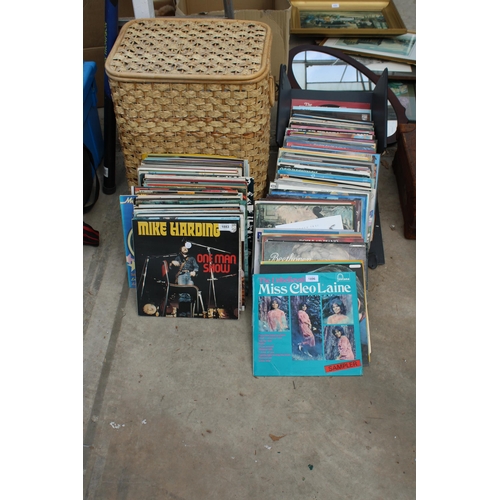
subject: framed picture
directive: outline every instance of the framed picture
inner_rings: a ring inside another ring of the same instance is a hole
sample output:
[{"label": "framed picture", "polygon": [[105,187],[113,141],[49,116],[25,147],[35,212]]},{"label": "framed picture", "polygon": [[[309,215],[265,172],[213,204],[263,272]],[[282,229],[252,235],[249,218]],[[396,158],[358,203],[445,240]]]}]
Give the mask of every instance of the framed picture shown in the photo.
[{"label": "framed picture", "polygon": [[291,33],[307,35],[324,35],[332,37],[339,36],[393,36],[407,33],[405,26],[392,0],[359,0],[341,1],[337,3],[322,1],[292,0]]},{"label": "framed picture", "polygon": [[408,32],[405,34],[393,37],[371,37],[355,38],[351,37],[347,38],[327,38],[322,45],[338,49],[349,54],[358,54],[405,63],[416,64],[416,33]]},{"label": "framed picture", "polygon": [[405,109],[405,113],[407,117],[410,122],[416,122],[416,83],[408,81],[391,81],[388,85],[393,92],[401,103]]},{"label": "framed picture", "polygon": [[352,54],[351,57],[367,67],[370,70],[378,76],[380,76],[386,68],[388,72],[388,81],[399,81],[403,80],[416,81],[416,66],[408,64],[386,60],[370,58]]}]

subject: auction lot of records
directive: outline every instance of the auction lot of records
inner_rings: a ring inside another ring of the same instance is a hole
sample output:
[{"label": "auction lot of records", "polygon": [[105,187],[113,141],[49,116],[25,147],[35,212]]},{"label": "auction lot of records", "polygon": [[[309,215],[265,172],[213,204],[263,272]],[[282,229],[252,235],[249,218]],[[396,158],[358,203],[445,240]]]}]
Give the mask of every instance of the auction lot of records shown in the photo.
[{"label": "auction lot of records", "polygon": [[136,289],[137,313],[149,321],[172,318],[195,320],[237,320],[244,309],[251,309],[254,353],[253,372],[257,376],[360,376],[369,364],[371,351],[367,290],[368,253],[374,234],[378,173],[380,162],[370,109],[351,107],[317,107],[293,106],[282,146],[279,150],[274,176],[269,181],[265,197],[254,199],[254,183],[248,161],[237,157],[195,154],[144,154],[137,172],[138,184],[130,187],[130,195],[120,197],[126,262],[130,287]]},{"label": "auction lot of records", "polygon": [[[83,414],[82,463],[84,500],[328,500],[345,499],[408,500],[415,497],[416,475],[416,354],[416,34],[396,35],[396,7],[403,10],[403,20],[416,30],[414,2],[407,0],[357,0],[343,4],[309,0],[156,0],[84,1],[84,72],[91,60],[94,76],[89,98],[84,74],[84,226],[82,312]],[[73,365],[65,345],[73,334],[64,320],[60,328],[66,364]],[[449,492],[449,481],[430,481],[428,498],[434,498],[437,485]],[[448,431],[445,452],[462,444]],[[441,480],[442,466],[428,469]],[[432,426],[442,443],[441,425]],[[434,367],[428,384],[436,387]],[[433,451],[436,439],[426,436]]]},{"label": "auction lot of records", "polygon": [[125,241],[132,230],[138,314],[143,316],[224,319],[237,319],[245,304],[245,289],[249,276],[248,226],[250,221],[248,206],[253,197],[253,181],[248,175],[248,162],[232,158],[174,155],[145,155],[138,171],[139,186],[132,186],[130,198],[134,209],[126,215],[122,210]]}]

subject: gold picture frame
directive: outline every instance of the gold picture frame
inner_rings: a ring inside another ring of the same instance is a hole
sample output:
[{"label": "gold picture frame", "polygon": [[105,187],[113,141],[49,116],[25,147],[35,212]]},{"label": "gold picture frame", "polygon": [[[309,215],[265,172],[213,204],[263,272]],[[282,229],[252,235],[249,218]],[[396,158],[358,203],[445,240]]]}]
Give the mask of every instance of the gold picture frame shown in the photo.
[{"label": "gold picture frame", "polygon": [[299,35],[322,35],[330,37],[353,36],[375,36],[380,37],[406,34],[407,30],[392,0],[354,0],[334,2],[299,0],[292,0],[291,25],[291,33]]}]

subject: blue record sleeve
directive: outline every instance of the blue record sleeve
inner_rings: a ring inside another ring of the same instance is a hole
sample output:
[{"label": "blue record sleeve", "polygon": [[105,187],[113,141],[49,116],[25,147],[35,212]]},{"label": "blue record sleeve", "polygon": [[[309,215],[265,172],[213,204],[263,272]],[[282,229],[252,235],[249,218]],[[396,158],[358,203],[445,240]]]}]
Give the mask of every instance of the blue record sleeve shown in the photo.
[{"label": "blue record sleeve", "polygon": [[327,272],[322,273],[258,274],[253,275],[253,315],[252,319],[253,341],[253,376],[361,376],[363,372],[356,276],[355,272]]},{"label": "blue record sleeve", "polygon": [[129,288],[136,288],[136,279],[135,258],[133,244],[133,236],[132,223],[135,195],[120,195],[120,205],[125,255],[125,260],[127,271],[127,275]]}]

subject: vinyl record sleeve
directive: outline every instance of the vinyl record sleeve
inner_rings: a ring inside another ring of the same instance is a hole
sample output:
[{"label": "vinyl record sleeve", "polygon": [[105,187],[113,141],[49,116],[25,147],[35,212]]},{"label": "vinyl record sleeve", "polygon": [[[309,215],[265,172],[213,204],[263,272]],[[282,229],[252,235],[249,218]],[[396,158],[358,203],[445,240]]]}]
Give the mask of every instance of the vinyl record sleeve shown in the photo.
[{"label": "vinyl record sleeve", "polygon": [[356,276],[354,272],[329,272],[323,273],[258,274],[253,276],[253,375],[258,376],[357,376],[362,375],[363,371],[358,310]]},{"label": "vinyl record sleeve", "polygon": [[[177,317],[180,309],[180,302],[196,303],[196,309],[189,313],[190,317],[228,319],[238,319],[242,303],[242,286],[244,282],[243,259],[240,228],[242,219],[238,217],[160,217],[133,218],[134,245],[136,258],[137,280],[137,300],[138,314],[144,316]],[[187,247],[188,251],[184,258],[180,255],[182,247]],[[190,278],[179,279],[180,274],[190,274]],[[192,288],[179,289],[178,285],[187,286]],[[189,300],[186,296],[189,292],[193,293]]]}]

